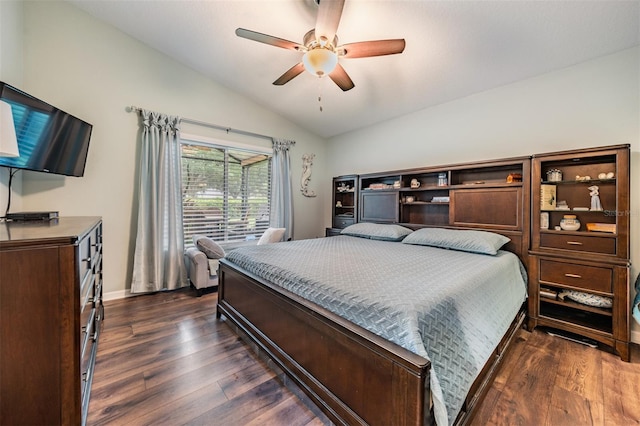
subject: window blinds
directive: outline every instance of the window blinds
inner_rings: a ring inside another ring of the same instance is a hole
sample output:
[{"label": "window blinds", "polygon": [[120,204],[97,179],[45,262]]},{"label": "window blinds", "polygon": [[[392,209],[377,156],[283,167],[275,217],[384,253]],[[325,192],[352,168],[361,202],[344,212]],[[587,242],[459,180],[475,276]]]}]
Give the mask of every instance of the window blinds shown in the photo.
[{"label": "window blinds", "polygon": [[212,145],[182,140],[182,187],[184,234],[186,247],[193,245],[193,234],[205,235],[220,243],[256,239],[262,235],[269,225],[271,182],[271,155],[264,152],[217,145]]}]

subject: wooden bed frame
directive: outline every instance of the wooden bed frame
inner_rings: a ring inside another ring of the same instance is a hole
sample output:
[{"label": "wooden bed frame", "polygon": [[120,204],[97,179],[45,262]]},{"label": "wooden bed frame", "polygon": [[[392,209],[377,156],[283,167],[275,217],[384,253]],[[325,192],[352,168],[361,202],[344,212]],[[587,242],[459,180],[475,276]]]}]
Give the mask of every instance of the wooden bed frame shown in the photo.
[{"label": "wooden bed frame", "polygon": [[[243,332],[283,370],[335,424],[429,425],[434,423],[430,402],[429,376],[430,368],[429,361],[362,328],[298,296],[237,268],[223,260],[220,265],[220,277],[217,316],[223,315]],[[473,385],[457,423],[463,424],[492,381],[500,361],[511,340],[524,321],[524,311],[521,310],[480,376]]]},{"label": "wooden bed frame", "polygon": [[[219,273],[219,285],[217,317],[223,316],[238,328],[286,374],[335,424],[428,425],[435,424],[431,402],[429,361],[358,326],[221,258]],[[526,266],[528,243],[529,196],[528,181],[524,183],[512,206],[501,206],[507,209],[517,210],[518,224],[515,230],[512,222],[504,228],[479,216],[476,227],[467,219],[464,226],[447,226],[451,228],[483,229],[502,234],[512,238],[505,248],[517,254]],[[456,420],[456,424],[467,424],[494,378],[501,360],[518,329],[522,326],[525,316],[524,305],[474,383]],[[527,158],[522,166],[528,177],[529,165]],[[419,228],[421,224],[402,224]]]}]

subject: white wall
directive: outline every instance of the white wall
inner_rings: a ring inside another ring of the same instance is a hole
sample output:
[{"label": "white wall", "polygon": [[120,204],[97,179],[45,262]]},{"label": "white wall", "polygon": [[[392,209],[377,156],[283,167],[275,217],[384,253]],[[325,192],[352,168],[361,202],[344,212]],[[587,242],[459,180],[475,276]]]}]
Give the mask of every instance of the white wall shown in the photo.
[{"label": "white wall", "polygon": [[630,143],[634,152],[640,151],[639,134],[639,66],[638,47],[595,60],[443,104],[330,139],[328,155],[331,174],[361,173],[525,155],[567,149],[624,143]]},{"label": "white wall", "polygon": [[[17,87],[22,86],[23,78],[23,5],[22,1],[16,1],[6,0],[0,2],[0,81],[10,84]],[[0,167],[0,216],[4,216],[8,198],[8,191],[9,169],[4,167]],[[13,210],[21,208],[21,200],[19,196],[21,189],[21,176],[19,172],[14,177],[12,185],[12,198],[11,203]]]},{"label": "white wall", "polygon": [[14,85],[22,85],[23,69],[23,1],[5,0],[0,3],[0,81]]},{"label": "white wall", "polygon": [[138,162],[138,117],[125,111],[126,106],[131,105],[262,134],[296,140],[297,144],[292,151],[292,165],[294,180],[295,239],[315,237],[323,234],[322,212],[325,196],[319,187],[317,198],[303,198],[297,187],[302,168],[302,153],[316,153],[313,182],[322,182],[330,179],[323,167],[325,155],[325,140],[309,133],[278,116],[135,40],[116,29],[100,22],[84,12],[64,2],[52,1],[32,1],[24,3],[24,79],[23,90],[83,119],[94,125],[85,174],[81,179],[33,172],[23,172],[22,206],[24,210],[58,210],[62,216],[96,215],[104,218],[104,291],[113,294],[129,288],[135,239],[137,166]]},{"label": "white wall", "polygon": [[[519,156],[570,149],[617,144],[631,144],[631,278],[632,284],[640,270],[640,189],[637,184],[640,173],[640,49],[636,47],[608,56],[444,104],[330,139],[328,148],[329,174],[334,175],[362,173]],[[640,343],[640,327],[633,321],[635,329],[634,340]],[[330,208],[326,208],[325,223],[330,223]]]}]

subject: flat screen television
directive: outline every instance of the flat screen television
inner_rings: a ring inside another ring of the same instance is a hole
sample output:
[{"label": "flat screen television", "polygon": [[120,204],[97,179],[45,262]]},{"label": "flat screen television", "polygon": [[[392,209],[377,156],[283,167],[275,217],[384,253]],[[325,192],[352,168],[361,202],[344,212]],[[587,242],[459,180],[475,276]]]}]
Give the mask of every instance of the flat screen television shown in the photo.
[{"label": "flat screen television", "polygon": [[0,82],[0,99],[11,106],[18,144],[19,157],[0,157],[0,166],[79,177],[83,177],[92,129],[92,125],[22,91],[3,82]]}]

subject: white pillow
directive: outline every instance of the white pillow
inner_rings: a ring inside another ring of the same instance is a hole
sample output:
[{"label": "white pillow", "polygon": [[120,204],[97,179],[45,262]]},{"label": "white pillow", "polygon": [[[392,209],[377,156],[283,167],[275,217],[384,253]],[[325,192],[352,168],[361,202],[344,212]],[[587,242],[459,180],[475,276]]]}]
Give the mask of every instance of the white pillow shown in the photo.
[{"label": "white pillow", "polygon": [[269,227],[264,233],[259,240],[257,244],[258,245],[280,242],[283,238],[286,228],[273,228]]}]

